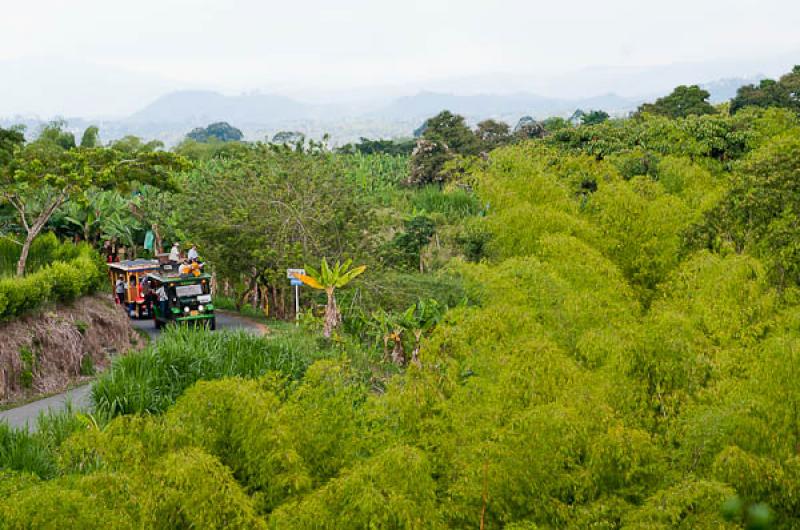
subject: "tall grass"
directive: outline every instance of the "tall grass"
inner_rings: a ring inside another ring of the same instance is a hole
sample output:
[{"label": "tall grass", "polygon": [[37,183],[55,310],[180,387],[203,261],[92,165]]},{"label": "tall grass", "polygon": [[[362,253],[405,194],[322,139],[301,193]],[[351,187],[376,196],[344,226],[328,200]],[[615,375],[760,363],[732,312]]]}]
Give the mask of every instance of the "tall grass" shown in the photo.
[{"label": "tall grass", "polygon": [[442,214],[450,222],[456,222],[466,217],[478,214],[483,207],[476,195],[461,188],[444,191],[435,185],[431,185],[414,192],[411,197],[411,204],[416,210],[425,212]]},{"label": "tall grass", "polygon": [[377,154],[368,154],[356,153],[341,155],[345,168],[345,175],[364,192],[384,206],[391,206],[401,184],[407,178],[409,169],[409,157],[401,155]]},{"label": "tall grass", "polygon": [[292,333],[278,337],[258,336],[243,331],[213,332],[176,327],[166,331],[157,343],[142,351],[118,358],[107,372],[100,377],[93,387],[92,396],[98,416],[105,417],[134,413],[162,413],[190,386],[199,380],[218,379],[231,376],[258,377],[272,370],[298,380],[314,360],[331,355],[319,349],[315,338],[301,333]]},{"label": "tall grass", "polygon": [[57,412],[40,413],[34,430],[30,431],[26,428],[18,429],[13,428],[4,423],[0,423],[0,469],[32,473],[44,479],[51,478],[57,474],[57,450],[67,437],[86,424],[77,416],[69,403],[65,410]]}]

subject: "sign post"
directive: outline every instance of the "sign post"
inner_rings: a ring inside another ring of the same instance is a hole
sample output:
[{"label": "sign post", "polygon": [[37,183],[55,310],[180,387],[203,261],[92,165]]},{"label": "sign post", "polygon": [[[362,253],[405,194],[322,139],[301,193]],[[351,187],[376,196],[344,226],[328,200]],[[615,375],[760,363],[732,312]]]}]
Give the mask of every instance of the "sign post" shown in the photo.
[{"label": "sign post", "polygon": [[290,280],[290,284],[294,286],[295,296],[295,315],[296,325],[299,324],[299,313],[300,309],[299,298],[299,288],[302,284],[302,281],[295,277],[295,274],[305,275],[305,270],[301,268],[302,269],[287,269],[287,276]]}]

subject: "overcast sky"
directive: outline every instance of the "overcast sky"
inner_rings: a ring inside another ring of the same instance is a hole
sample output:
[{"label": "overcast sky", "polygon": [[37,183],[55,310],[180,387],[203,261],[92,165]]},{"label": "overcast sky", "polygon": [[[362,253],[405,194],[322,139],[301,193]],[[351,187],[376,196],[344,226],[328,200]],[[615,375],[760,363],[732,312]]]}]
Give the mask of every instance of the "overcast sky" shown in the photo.
[{"label": "overcast sky", "polygon": [[[383,85],[424,85],[427,80],[498,73],[528,74],[544,77],[600,66],[646,66],[723,60],[734,65],[738,60],[752,68],[760,59],[800,53],[800,2],[787,0],[678,0],[662,1],[624,0],[587,1],[489,0],[407,0],[390,2],[378,0],[148,0],[126,1],[94,0],[27,0],[3,3],[0,20],[0,112],[83,112],[89,100],[76,93],[83,87],[94,98],[99,112],[123,111],[122,106],[135,104],[125,99],[150,96],[166,89],[204,87],[233,92],[250,90],[313,91]],[[116,98],[97,98],[98,82],[100,87],[125,85]],[[43,72],[50,72],[55,79],[43,79]]]}]

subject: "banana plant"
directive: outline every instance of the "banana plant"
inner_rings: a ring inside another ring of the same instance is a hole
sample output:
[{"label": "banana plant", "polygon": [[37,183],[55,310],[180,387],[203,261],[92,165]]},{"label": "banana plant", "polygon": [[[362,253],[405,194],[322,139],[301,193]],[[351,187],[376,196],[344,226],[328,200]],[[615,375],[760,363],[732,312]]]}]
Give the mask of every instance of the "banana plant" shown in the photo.
[{"label": "banana plant", "polygon": [[334,330],[341,322],[341,315],[336,303],[335,292],[336,288],[343,288],[355,278],[363,273],[366,269],[365,265],[351,268],[352,260],[348,259],[343,263],[338,261],[332,266],[328,265],[327,261],[324,257],[318,270],[310,266],[305,266],[306,274],[294,274],[295,277],[311,288],[325,291],[327,296],[323,334],[326,338],[330,338]]},{"label": "banana plant", "polygon": [[419,355],[422,337],[430,332],[441,320],[447,308],[441,305],[434,299],[428,300],[420,300],[414,305],[409,307],[402,315],[402,320],[407,330],[412,332],[414,339],[414,344],[411,356],[411,362],[418,365],[420,364]]},{"label": "banana plant", "polygon": [[[383,310],[379,310],[372,313],[372,321],[370,327],[378,345],[383,342],[384,357],[399,366],[404,366],[408,362],[420,366],[419,354],[422,338],[430,333],[433,328],[440,322],[447,308],[433,299],[428,300],[421,300],[399,313],[389,313]],[[406,356],[407,351],[411,352],[409,360]]]},{"label": "banana plant", "polygon": [[403,319],[395,313],[389,313],[382,309],[372,312],[372,320],[370,325],[372,332],[376,339],[376,345],[379,345],[382,341],[384,358],[389,359],[395,364],[401,366],[405,364],[404,325]]}]

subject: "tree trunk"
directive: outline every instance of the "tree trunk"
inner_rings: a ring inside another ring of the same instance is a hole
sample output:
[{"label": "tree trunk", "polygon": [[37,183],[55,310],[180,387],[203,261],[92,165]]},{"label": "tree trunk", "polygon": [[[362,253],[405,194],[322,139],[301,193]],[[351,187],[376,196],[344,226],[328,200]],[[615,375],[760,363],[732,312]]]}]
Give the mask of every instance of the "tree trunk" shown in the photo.
[{"label": "tree trunk", "polygon": [[402,331],[398,330],[395,330],[393,338],[394,338],[394,347],[391,355],[391,359],[394,364],[398,366],[403,366],[405,363],[405,354],[402,342]]},{"label": "tree trunk", "polygon": [[337,327],[340,319],[333,288],[329,288],[326,290],[327,298],[327,302],[325,312],[325,318],[323,332],[324,337],[330,338],[334,329]]},{"label": "tree trunk", "polygon": [[282,288],[279,289],[278,288],[281,319],[286,319],[288,315],[287,308],[286,310],[285,290]]},{"label": "tree trunk", "polygon": [[415,339],[415,343],[411,358],[411,362],[417,366],[422,366],[418,356],[420,351],[421,344],[421,340],[422,332],[420,331],[415,331],[414,333]]},{"label": "tree trunk", "polygon": [[152,224],[152,230],[154,235],[153,250],[154,255],[159,254],[163,252],[162,243],[162,239],[157,224]]},{"label": "tree trunk", "polygon": [[23,276],[25,272],[25,268],[30,248],[33,241],[41,231],[54,212],[62,203],[67,194],[63,191],[47,208],[40,213],[33,224],[29,226],[27,222],[24,206],[18,205],[14,202],[11,202],[19,212],[22,223],[26,230],[27,234],[17,266],[16,275]]},{"label": "tree trunk", "polygon": [[269,286],[260,286],[261,294],[261,306],[260,308],[265,317],[269,318],[269,310],[270,306],[269,299]]},{"label": "tree trunk", "polygon": [[30,232],[24,241],[21,252],[20,257],[17,264],[16,275],[19,276],[23,276],[25,272],[26,263],[31,245],[35,236],[33,236]]},{"label": "tree trunk", "polygon": [[276,318],[280,318],[279,315],[279,309],[280,311],[278,300],[277,288],[274,284],[271,288],[273,301],[273,316]]},{"label": "tree trunk", "polygon": [[250,281],[249,285],[240,296],[236,299],[236,310],[240,312],[243,305],[244,305],[248,297],[252,290],[257,288],[258,276],[253,276]]}]

